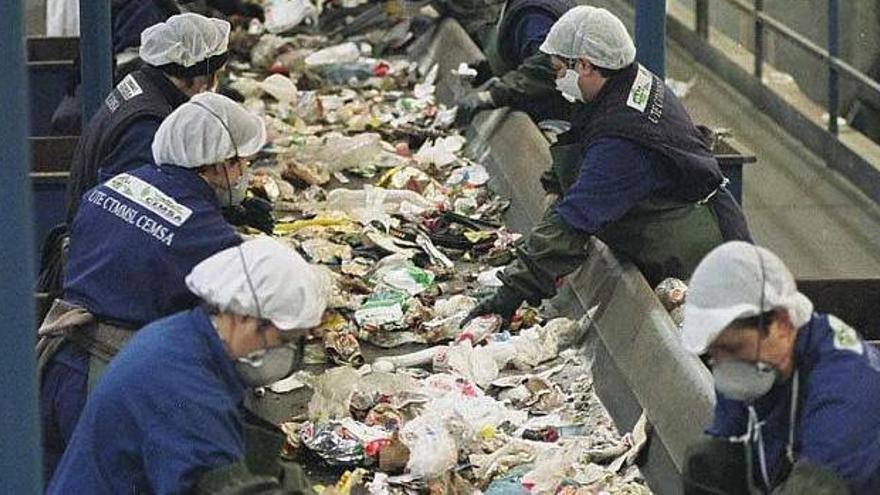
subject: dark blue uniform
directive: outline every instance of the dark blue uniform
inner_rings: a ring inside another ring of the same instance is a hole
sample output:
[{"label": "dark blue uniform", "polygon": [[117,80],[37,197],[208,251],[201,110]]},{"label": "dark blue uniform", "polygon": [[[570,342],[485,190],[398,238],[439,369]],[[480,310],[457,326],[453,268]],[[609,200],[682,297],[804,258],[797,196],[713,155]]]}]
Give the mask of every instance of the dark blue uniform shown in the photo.
[{"label": "dark blue uniform", "polygon": [[518,55],[518,65],[527,58],[539,53],[539,48],[557,19],[552,14],[541,8],[533,7],[524,9],[516,20],[510,39],[502,39],[500,43],[512,43],[512,52]]},{"label": "dark blue uniform", "polygon": [[[241,238],[224,219],[213,191],[195,171],[173,166],[146,165],[125,176],[118,176],[86,193],[73,224],[65,280],[64,300],[85,307],[100,319],[133,329],[196,304],[197,300],[186,287],[184,278],[195,265],[218,251],[240,244]],[[88,352],[69,342],[51,360],[44,371],[40,393],[44,440],[46,481],[50,479],[58,458],[62,454],[85,401],[88,378]]]},{"label": "dark blue uniform", "polygon": [[114,359],[92,393],[48,491],[52,494],[190,493],[201,475],[211,469],[236,462],[244,457],[243,428],[240,410],[245,389],[210,319],[200,308],[175,314],[144,327]]},{"label": "dark blue uniform", "polygon": [[597,233],[605,226],[619,219],[638,203],[653,193],[662,191],[675,183],[670,167],[664,165],[667,159],[657,152],[623,138],[609,137],[596,139],[586,150],[577,180],[565,193],[564,197],[557,207],[557,211],[569,227],[591,234]]},{"label": "dark blue uniform", "polygon": [[97,183],[100,184],[121,173],[128,172],[147,164],[153,163],[152,146],[153,139],[161,123],[161,119],[150,117],[145,117],[134,122],[121,134],[117,145],[100,163],[97,170]]},{"label": "dark blue uniform", "polygon": [[[798,418],[795,430],[795,460],[802,460],[831,469],[845,481],[854,495],[880,493],[880,379],[880,353],[859,339],[856,332],[832,315],[815,314],[810,322],[799,329],[795,346],[795,360],[799,376]],[[789,419],[792,384],[791,380],[784,384],[778,384],[754,404],[759,418],[765,423],[762,429],[768,476],[772,481],[783,465],[789,432]],[[746,406],[741,402],[730,400],[719,394],[713,423],[706,433],[723,438],[744,435],[748,418]],[[760,483],[757,446],[754,451],[756,482]]]}]

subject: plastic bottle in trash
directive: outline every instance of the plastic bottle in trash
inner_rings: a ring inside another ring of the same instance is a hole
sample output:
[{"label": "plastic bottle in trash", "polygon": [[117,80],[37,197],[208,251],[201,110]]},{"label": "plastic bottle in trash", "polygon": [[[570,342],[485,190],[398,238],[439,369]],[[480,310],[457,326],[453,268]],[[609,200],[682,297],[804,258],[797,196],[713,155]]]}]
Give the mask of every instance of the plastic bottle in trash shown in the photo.
[{"label": "plastic bottle in trash", "polygon": [[306,57],[305,62],[307,66],[318,66],[334,64],[344,64],[356,62],[360,56],[360,49],[355,43],[351,42],[344,43],[319,50]]}]

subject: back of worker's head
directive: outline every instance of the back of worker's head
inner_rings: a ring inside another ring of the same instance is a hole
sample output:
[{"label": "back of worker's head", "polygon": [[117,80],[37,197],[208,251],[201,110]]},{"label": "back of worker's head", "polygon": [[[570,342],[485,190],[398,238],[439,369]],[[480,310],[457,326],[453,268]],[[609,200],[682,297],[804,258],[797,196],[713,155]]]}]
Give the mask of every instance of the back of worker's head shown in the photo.
[{"label": "back of worker's head", "polygon": [[249,163],[248,159],[257,153],[265,144],[267,139],[264,120],[247,110],[243,106],[224,96],[214,93],[201,93],[193,97],[174,111],[163,121],[154,137],[152,151],[155,163],[162,165],[171,165],[197,170],[214,190],[223,206],[230,206],[240,203],[247,185],[245,179]]},{"label": "back of worker's head", "polygon": [[280,332],[290,332],[313,328],[319,324],[327,303],[328,291],[328,282],[323,272],[308,263],[294,250],[271,238],[264,237],[246,241],[239,246],[220,251],[195,266],[185,280],[189,289],[203,301],[221,311],[271,321]]},{"label": "back of worker's head", "polygon": [[595,66],[604,69],[617,70],[629,66],[635,59],[636,51],[633,41],[622,22],[608,10],[589,6],[578,6],[568,11],[554,24],[540,48],[541,52],[568,60],[585,59]]},{"label": "back of worker's head", "polygon": [[208,18],[194,13],[185,13],[170,17],[167,21],[153,25],[142,32],[139,54],[141,59],[149,65],[157,68],[173,79],[178,87],[189,96],[213,88],[216,84],[216,74],[228,61],[228,45],[231,26],[226,20]]},{"label": "back of worker's head", "polygon": [[[214,322],[230,358],[236,360],[236,368],[245,383],[252,386],[266,385],[284,377],[297,367],[297,353],[301,358],[304,339],[310,330],[319,325],[326,307],[329,291],[329,283],[323,272],[307,263],[297,252],[273,239],[264,237],[248,241],[240,245],[217,253],[196,265],[186,278],[187,287],[208,306],[213,309]],[[295,352],[299,343],[299,353]]]}]

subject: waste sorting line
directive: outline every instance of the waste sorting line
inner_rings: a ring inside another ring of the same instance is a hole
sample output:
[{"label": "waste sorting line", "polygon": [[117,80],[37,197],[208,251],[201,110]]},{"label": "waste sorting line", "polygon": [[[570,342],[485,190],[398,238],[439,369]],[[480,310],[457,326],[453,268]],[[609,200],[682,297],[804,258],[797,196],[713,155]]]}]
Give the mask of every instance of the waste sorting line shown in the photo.
[{"label": "waste sorting line", "polygon": [[[479,298],[501,282],[494,275],[513,258],[514,243],[521,235],[505,227],[505,218],[516,218],[516,229],[525,229],[534,211],[507,211],[511,203],[489,187],[498,181],[484,164],[473,161],[475,147],[491,140],[453,127],[455,111],[437,100],[439,81],[458,81],[469,68],[414,60],[436,20],[370,4],[327,8],[321,13],[306,3],[287,2],[289,8],[236,30],[231,40],[234,54],[222,85],[265,118],[271,143],[254,162],[249,193],[274,203],[275,236],[327,271],[333,289],[328,313],[302,352],[303,371],[254,393],[248,404],[256,413],[280,425],[288,437],[282,456],[302,463],[324,493],[493,493],[651,493],[636,464],[652,430],[645,414],[622,436],[595,394],[589,356],[584,349],[595,313],[581,319],[545,318],[548,312],[523,305],[509,323],[494,314],[462,323]],[[659,289],[674,316],[684,287],[668,281]],[[499,112],[478,119],[489,125]],[[316,32],[309,24],[329,27]]]}]

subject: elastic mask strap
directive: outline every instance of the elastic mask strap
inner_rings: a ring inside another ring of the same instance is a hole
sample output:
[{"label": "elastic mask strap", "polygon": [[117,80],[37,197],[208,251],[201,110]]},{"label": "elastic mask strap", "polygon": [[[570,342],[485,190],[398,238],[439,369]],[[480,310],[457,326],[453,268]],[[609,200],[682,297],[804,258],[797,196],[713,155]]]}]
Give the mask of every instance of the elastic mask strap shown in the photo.
[{"label": "elastic mask strap", "polygon": [[256,308],[257,314],[258,319],[262,320],[262,313],[261,308],[258,297],[256,292],[250,275],[248,269],[242,247],[238,245],[238,250],[240,257],[241,262],[243,266],[246,281],[252,294]]},{"label": "elastic mask strap", "polygon": [[786,454],[791,464],[794,465],[795,461],[795,454],[794,450],[798,403],[799,399],[799,374],[796,369],[793,377],[791,402],[789,422],[790,420],[788,444],[786,447]]},{"label": "elastic mask strap", "polygon": [[234,157],[239,157],[239,151],[235,140],[231,131],[224,120],[216,113],[206,106],[199,102],[190,100],[188,103],[199,107],[207,112],[216,118],[221,124],[226,131],[229,136],[234,149]]}]

